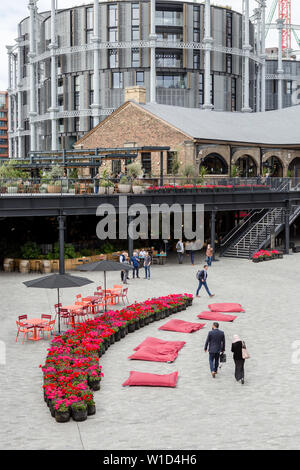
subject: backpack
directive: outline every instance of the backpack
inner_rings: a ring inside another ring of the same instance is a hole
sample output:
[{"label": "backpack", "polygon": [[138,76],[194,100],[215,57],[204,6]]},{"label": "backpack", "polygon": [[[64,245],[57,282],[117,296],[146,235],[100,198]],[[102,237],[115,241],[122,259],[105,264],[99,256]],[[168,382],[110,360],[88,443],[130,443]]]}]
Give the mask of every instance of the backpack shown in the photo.
[{"label": "backpack", "polygon": [[204,270],[202,269],[203,270],[199,270],[196,275],[197,280],[199,280],[199,281],[203,279],[204,277]]}]

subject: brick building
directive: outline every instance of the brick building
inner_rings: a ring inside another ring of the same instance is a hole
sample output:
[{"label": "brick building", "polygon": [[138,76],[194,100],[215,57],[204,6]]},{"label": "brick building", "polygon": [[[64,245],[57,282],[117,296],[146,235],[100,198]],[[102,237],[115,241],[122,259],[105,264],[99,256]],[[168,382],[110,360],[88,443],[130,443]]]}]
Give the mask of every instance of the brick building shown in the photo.
[{"label": "brick building", "polygon": [[4,91],[0,93],[0,158],[8,158],[9,154],[9,150],[8,147],[9,143],[8,138],[8,93]]},{"label": "brick building", "polygon": [[[117,147],[170,146],[170,151],[164,153],[164,174],[171,174],[172,160],[176,153],[181,167],[187,164],[194,165],[197,173],[202,165],[206,167],[209,175],[227,176],[232,173],[233,166],[239,167],[241,176],[250,177],[262,174],[265,168],[273,176],[279,177],[283,176],[300,175],[300,136],[298,130],[300,114],[300,105],[280,110],[253,114],[207,111],[196,108],[187,108],[157,104],[145,104],[145,91],[141,86],[127,89],[127,101],[75,144],[75,148],[94,148]],[[147,175],[160,175],[160,153],[140,151],[138,157]],[[110,162],[105,165],[113,172],[117,172],[121,167],[121,162]]]}]

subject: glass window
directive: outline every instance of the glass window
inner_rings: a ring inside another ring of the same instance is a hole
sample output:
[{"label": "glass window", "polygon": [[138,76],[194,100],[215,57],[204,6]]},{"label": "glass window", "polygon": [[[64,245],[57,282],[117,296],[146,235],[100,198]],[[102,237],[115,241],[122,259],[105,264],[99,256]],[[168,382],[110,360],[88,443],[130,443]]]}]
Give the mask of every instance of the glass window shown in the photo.
[{"label": "glass window", "polygon": [[183,66],[183,55],[182,51],[157,51],[156,54],[156,66],[159,67],[171,67],[182,68]]},{"label": "glass window", "polygon": [[123,73],[121,72],[112,72],[112,88],[116,89],[119,88],[123,88]]},{"label": "glass window", "polygon": [[178,152],[168,151],[167,152],[167,175],[172,174],[173,161],[176,156],[176,153]]},{"label": "glass window", "polygon": [[0,127],[6,127],[7,126],[7,122],[5,121],[0,120]]},{"label": "glass window", "polygon": [[200,106],[204,104],[204,77],[203,73],[200,73],[199,76],[199,104]]},{"label": "glass window", "polygon": [[140,16],[139,3],[133,3],[132,6],[131,14],[131,18],[132,26],[138,26],[140,22]]},{"label": "glass window", "polygon": [[131,55],[132,57],[132,67],[139,67],[140,63],[140,58],[139,49],[132,49]]},{"label": "glass window", "polygon": [[201,69],[200,68],[200,51],[196,50],[195,52],[194,50],[193,59],[193,68],[197,70]]},{"label": "glass window", "polygon": [[111,4],[113,5],[108,5],[108,23],[109,27],[114,27],[118,25],[118,11],[117,4]]},{"label": "glass window", "polygon": [[140,38],[140,34],[139,27],[132,27],[132,32],[131,37],[132,35],[132,41],[139,40]]},{"label": "glass window", "polygon": [[157,85],[158,87],[167,88],[187,88],[187,79],[186,74],[157,74]]},{"label": "glass window", "polygon": [[231,54],[227,54],[226,57],[226,72],[230,74],[232,73],[232,56]]},{"label": "glass window", "polygon": [[237,79],[233,78],[231,80],[231,111],[236,111],[237,108],[236,103],[236,80]]},{"label": "glass window", "polygon": [[112,27],[114,28],[109,28],[109,41],[112,42],[117,42],[118,40],[118,31],[116,27]]},{"label": "glass window", "polygon": [[108,51],[109,57],[109,68],[117,68],[118,66],[118,51],[115,49]]},{"label": "glass window", "polygon": [[86,29],[88,30],[93,29],[94,25],[94,20],[93,7],[90,7],[86,9]]},{"label": "glass window", "polygon": [[144,72],[142,71],[137,71],[136,74],[136,85],[140,85],[140,86],[144,85]]},{"label": "glass window", "polygon": [[151,152],[146,152],[141,154],[141,164],[143,169],[146,174],[151,174],[152,169],[151,160]]},{"label": "glass window", "polygon": [[292,81],[286,81],[286,94],[291,95],[293,92],[293,85]]}]

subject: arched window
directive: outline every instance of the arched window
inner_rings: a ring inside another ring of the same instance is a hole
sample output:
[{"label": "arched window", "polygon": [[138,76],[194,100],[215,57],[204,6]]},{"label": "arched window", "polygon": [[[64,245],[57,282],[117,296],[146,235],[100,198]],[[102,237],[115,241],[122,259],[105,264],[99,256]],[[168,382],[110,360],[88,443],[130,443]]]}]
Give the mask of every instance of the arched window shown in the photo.
[{"label": "arched window", "polygon": [[275,156],[272,156],[268,158],[264,165],[269,171],[271,176],[274,177],[283,177],[283,166],[279,158]]},{"label": "arched window", "polygon": [[223,175],[229,174],[228,173],[228,166],[226,162],[222,156],[216,153],[212,153],[208,155],[207,155],[201,163],[201,166],[203,166],[207,168],[208,172],[208,174]]},{"label": "arched window", "polygon": [[288,168],[289,172],[290,172],[290,176],[295,176],[300,177],[300,157],[297,157],[293,159]]},{"label": "arched window", "polygon": [[244,155],[238,159],[237,162],[237,166],[239,167],[240,171],[240,176],[250,178],[248,177],[253,177],[257,176],[257,166],[255,161],[251,156],[247,155]]}]

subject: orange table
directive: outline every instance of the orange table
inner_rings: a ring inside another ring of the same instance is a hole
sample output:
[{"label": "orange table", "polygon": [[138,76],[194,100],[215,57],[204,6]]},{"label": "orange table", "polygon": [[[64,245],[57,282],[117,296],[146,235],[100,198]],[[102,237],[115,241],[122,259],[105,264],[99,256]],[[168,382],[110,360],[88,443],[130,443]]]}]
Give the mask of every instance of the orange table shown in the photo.
[{"label": "orange table", "polygon": [[42,339],[41,337],[37,335],[37,328],[42,325],[49,322],[49,320],[39,318],[35,318],[33,319],[28,319],[26,320],[26,324],[29,326],[33,326],[34,328],[34,332],[33,337],[29,338],[28,339],[32,341],[37,341]]},{"label": "orange table", "polygon": [[75,318],[74,318],[78,311],[82,309],[82,305],[76,305],[72,304],[74,305],[70,305],[66,306],[60,308],[63,309],[64,309],[69,311],[71,316],[71,323],[73,328],[75,328]]}]

